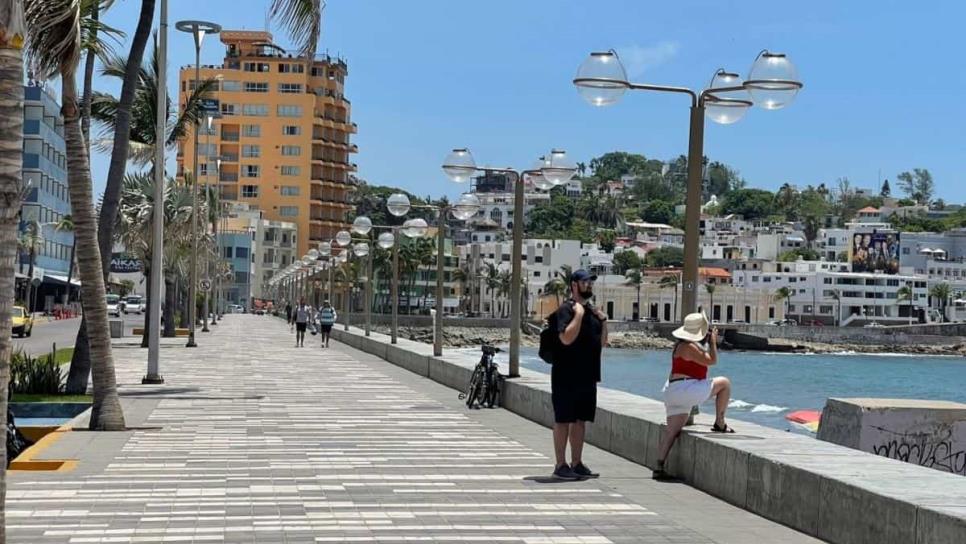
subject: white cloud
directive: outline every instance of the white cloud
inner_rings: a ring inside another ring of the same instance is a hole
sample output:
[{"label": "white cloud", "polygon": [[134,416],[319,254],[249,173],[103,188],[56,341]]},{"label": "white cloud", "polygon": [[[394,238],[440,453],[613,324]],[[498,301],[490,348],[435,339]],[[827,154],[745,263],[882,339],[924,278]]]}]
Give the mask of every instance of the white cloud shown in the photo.
[{"label": "white cloud", "polygon": [[676,55],[679,49],[679,43],[670,41],[663,41],[656,44],[648,46],[632,45],[616,48],[629,77],[633,79],[643,76],[645,72],[670,60]]}]

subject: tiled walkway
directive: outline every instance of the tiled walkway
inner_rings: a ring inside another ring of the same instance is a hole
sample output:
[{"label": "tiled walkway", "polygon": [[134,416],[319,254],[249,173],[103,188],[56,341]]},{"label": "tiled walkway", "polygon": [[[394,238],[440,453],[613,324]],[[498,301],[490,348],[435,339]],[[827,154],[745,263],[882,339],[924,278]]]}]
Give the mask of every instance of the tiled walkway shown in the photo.
[{"label": "tiled walkway", "polygon": [[128,346],[115,349],[129,425],[140,429],[123,433],[72,433],[44,454],[49,458],[78,457],[80,468],[70,473],[11,473],[6,512],[9,542],[151,542],[513,542],[529,544],[600,544],[624,542],[816,542],[795,532],[742,511],[685,486],[653,483],[644,468],[590,448],[584,457],[605,476],[597,481],[550,483],[549,430],[500,410],[468,412],[457,403],[455,392],[338,344],[324,351],[310,335],[305,348],[296,348],[286,326],[270,316],[230,315],[208,335],[199,336],[199,349],[186,350],[179,343],[164,347],[162,372],[168,382],[160,388],[139,385],[147,351]]}]

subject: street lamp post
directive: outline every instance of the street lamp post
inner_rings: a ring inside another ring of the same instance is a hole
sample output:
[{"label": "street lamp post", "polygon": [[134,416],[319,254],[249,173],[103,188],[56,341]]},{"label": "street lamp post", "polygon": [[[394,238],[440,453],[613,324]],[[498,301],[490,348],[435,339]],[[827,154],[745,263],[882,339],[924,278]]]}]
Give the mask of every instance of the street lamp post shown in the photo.
[{"label": "street lamp post", "polygon": [[467,148],[455,149],[446,157],[442,168],[452,181],[459,183],[468,181],[479,172],[496,172],[512,176],[514,180],[514,208],[513,237],[511,263],[511,309],[509,367],[509,378],[519,377],[519,350],[522,319],[521,281],[522,275],[522,252],[525,188],[525,177],[529,177],[538,188],[547,190],[555,186],[567,183],[576,172],[576,167],[569,162],[563,150],[553,150],[548,157],[542,157],[533,168],[522,172],[507,168],[478,168],[472,155]]},{"label": "street lamp post", "polygon": [[[146,375],[142,379],[142,384],[163,384],[164,380],[160,373],[160,344],[161,296],[163,269],[164,182],[164,147],[166,123],[166,111],[167,97],[166,74],[168,17],[168,0],[161,0],[158,39],[159,62],[158,71],[154,160],[154,184],[151,267],[150,274],[150,293],[154,300],[149,300],[148,362]],[[69,295],[70,283],[67,287]]]},{"label": "street lamp post", "polygon": [[[194,126],[193,153],[193,163],[194,169],[192,183],[192,250],[190,258],[189,299],[188,311],[189,335],[186,347],[197,347],[195,340],[195,305],[197,282],[198,217],[197,210],[197,187],[200,169],[198,159],[199,137],[199,124],[195,121]],[[219,33],[222,28],[218,24],[202,21],[189,20],[176,22],[176,29],[193,35],[196,55],[194,89],[198,89],[200,85],[200,49],[205,35]],[[162,165],[156,165],[156,169],[163,170]]]},{"label": "street lamp post", "polygon": [[[205,161],[204,192],[204,201],[206,213],[203,219],[203,230],[207,232],[208,223],[212,210],[209,209],[210,199],[209,189],[210,145],[210,135],[214,118],[210,113],[205,116],[206,138]],[[202,332],[210,332],[208,325],[209,303],[209,292],[211,289],[211,284],[209,279],[211,275],[210,266],[211,256],[209,251],[205,251],[204,260],[204,279],[209,280],[208,289],[203,289],[203,325]]]},{"label": "street lamp post", "polygon": [[699,92],[687,88],[633,83],[628,81],[626,72],[616,52],[611,50],[606,52],[593,52],[579,67],[573,83],[588,102],[596,106],[606,106],[616,103],[628,89],[687,94],[691,99],[690,124],[688,154],[682,306],[685,314],[695,312],[697,303],[699,248],[699,236],[705,115],[718,124],[730,124],[739,121],[751,106],[756,104],[767,110],[781,109],[791,103],[803,85],[798,79],[797,71],[786,55],[765,50],[759,54],[744,81],[736,74],[720,69],[714,74],[709,87]]}]

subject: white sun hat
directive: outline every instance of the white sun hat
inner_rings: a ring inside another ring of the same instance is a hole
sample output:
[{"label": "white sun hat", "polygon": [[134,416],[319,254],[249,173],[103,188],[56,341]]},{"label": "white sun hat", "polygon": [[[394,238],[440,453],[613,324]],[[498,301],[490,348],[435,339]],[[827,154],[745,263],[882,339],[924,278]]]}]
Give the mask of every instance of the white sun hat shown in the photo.
[{"label": "white sun hat", "polygon": [[700,342],[707,336],[709,328],[709,322],[706,316],[702,313],[692,313],[685,317],[682,326],[672,332],[672,336],[678,339],[693,342]]}]

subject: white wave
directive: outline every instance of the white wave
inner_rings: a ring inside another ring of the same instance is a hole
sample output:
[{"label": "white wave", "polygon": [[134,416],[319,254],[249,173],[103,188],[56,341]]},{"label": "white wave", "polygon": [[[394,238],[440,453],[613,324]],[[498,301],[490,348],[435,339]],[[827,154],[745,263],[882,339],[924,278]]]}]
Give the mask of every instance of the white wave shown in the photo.
[{"label": "white wave", "polygon": [[760,412],[773,413],[782,412],[788,409],[785,407],[776,406],[765,404],[760,404],[753,407],[751,411],[752,413]]},{"label": "white wave", "polygon": [[731,399],[728,405],[728,408],[736,409],[740,409],[747,408],[754,406],[753,404],[744,401],[739,399]]}]

